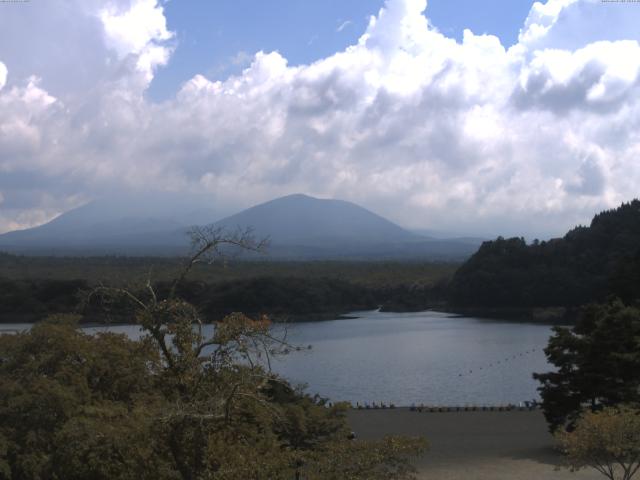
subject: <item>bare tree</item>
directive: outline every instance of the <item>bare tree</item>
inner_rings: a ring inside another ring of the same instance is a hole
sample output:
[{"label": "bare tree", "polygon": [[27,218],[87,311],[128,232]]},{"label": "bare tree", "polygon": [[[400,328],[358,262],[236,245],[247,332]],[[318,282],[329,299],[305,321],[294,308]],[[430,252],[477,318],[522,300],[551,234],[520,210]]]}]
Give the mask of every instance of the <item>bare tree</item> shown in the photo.
[{"label": "bare tree", "polygon": [[226,261],[227,257],[236,252],[246,251],[264,253],[268,243],[268,238],[256,239],[251,228],[239,229],[229,233],[225,228],[213,225],[193,227],[188,233],[191,239],[191,253],[180,273],[173,282],[169,297],[174,297],[178,286],[186,277],[197,263],[212,263],[218,260]]},{"label": "bare tree", "polygon": [[[265,363],[270,373],[271,356],[288,352],[291,347],[286,341],[286,331],[283,338],[275,338],[270,331],[271,323],[267,317],[252,319],[240,313],[231,314],[216,324],[213,334],[208,337],[204,331],[205,321],[196,307],[178,297],[177,289],[197,264],[224,261],[234,253],[229,248],[241,251],[264,252],[268,243],[267,239],[256,240],[251,229],[238,229],[230,233],[220,226],[193,227],[189,234],[191,241],[191,251],[165,298],[159,297],[149,277],[142,290],[136,292],[130,289],[100,285],[88,293],[88,301],[97,297],[104,303],[123,301],[127,302],[136,321],[159,348],[164,363],[171,374],[176,390],[186,395],[195,386],[190,383],[200,369],[207,368],[210,373],[218,373],[240,358],[252,371],[251,375],[262,375],[265,381],[275,379],[271,374],[265,376],[261,368]],[[225,395],[225,415],[230,415],[228,406],[235,396],[243,395],[241,385],[234,385],[230,395]],[[255,377],[250,383],[255,387]]]}]

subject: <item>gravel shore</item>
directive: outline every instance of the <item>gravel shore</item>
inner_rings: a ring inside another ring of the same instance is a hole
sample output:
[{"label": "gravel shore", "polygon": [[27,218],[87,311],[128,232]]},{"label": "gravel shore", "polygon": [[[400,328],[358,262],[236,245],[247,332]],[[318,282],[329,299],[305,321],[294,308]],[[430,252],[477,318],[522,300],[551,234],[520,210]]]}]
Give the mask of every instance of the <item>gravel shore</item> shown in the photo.
[{"label": "gravel shore", "polygon": [[537,411],[421,413],[411,411],[407,408],[380,410],[352,410],[349,414],[350,423],[358,438],[377,438],[390,434],[425,436],[430,443],[430,450],[415,462],[420,479],[459,480],[586,480],[603,478],[599,473],[589,470],[572,473],[565,469],[557,470],[563,459],[553,448],[554,443],[541,412]]}]

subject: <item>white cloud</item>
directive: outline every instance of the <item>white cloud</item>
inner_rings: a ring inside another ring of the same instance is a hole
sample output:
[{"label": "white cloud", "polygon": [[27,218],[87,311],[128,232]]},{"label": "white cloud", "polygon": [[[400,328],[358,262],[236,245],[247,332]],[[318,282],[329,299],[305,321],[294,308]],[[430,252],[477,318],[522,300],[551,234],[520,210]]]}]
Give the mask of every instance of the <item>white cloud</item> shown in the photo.
[{"label": "white cloud", "polygon": [[125,7],[112,4],[100,11],[99,16],[103,24],[107,45],[115,50],[121,58],[132,54],[138,57],[136,65],[139,71],[143,72],[150,83],[154,69],[167,63],[171,49],[164,44],[174,36],[172,32],[168,31],[162,6],[158,4],[156,0],[139,0]]},{"label": "white cloud", "polygon": [[640,44],[636,41],[595,42],[573,52],[565,50],[548,49],[535,53],[531,62],[522,69],[520,75],[520,84],[516,89],[516,95],[523,104],[534,104],[561,112],[571,108],[596,109],[616,109],[628,101],[633,101],[633,95],[637,95],[640,84]]},{"label": "white cloud", "polygon": [[0,91],[5,86],[7,79],[8,71],[5,65],[1,62],[0,63]]},{"label": "white cloud", "polygon": [[548,38],[551,31],[558,21],[562,13],[568,9],[571,5],[575,4],[580,0],[549,0],[545,3],[538,1],[534,2],[519,36],[519,45],[535,46],[536,43],[543,42]]},{"label": "white cloud", "polygon": [[575,50],[593,42],[638,39],[638,16],[637,5],[623,5],[612,2],[607,3],[600,0],[549,0],[545,3],[535,2],[520,33],[519,44],[530,51],[542,50],[548,48]]},{"label": "white cloud", "polygon": [[103,23],[108,44],[117,50],[119,55],[123,57],[131,53],[139,54],[148,48],[149,44],[158,41],[163,41],[171,39],[173,34],[167,30],[166,21],[162,7],[157,4],[157,0],[140,0],[126,8],[122,8],[116,5],[110,5],[100,11],[100,17]]},{"label": "white cloud", "polygon": [[[26,77],[0,91],[0,190],[13,207],[11,216],[0,215],[0,231],[16,224],[18,218],[42,218],[27,212],[59,211],[75,203],[71,200],[121,188],[153,188],[175,191],[211,192],[217,200],[236,208],[295,191],[351,199],[406,225],[493,234],[560,233],[576,222],[586,221],[593,212],[635,196],[640,179],[640,52],[637,9],[612,7],[594,0],[552,0],[534,5],[516,45],[506,50],[497,37],[466,32],[460,44],[429,26],[426,0],[389,0],[370,22],[357,44],[313,64],[293,67],[278,52],[258,52],[242,73],[217,82],[198,74],[186,82],[174,98],[156,105],[143,96],[156,68],[169,62],[172,47],[162,8],[155,0],[139,0],[106,6],[95,3],[74,21],[86,23],[96,19],[103,50],[97,49],[106,65],[90,94],[81,89],[59,95],[47,92],[48,70],[39,82]],[[48,193],[46,210],[41,202],[19,209],[12,200],[22,191],[16,179]],[[3,173],[13,177],[11,185],[2,184]],[[616,20],[621,30],[609,31]]]},{"label": "white cloud", "polygon": [[353,22],[349,20],[345,20],[347,21],[340,22],[340,23],[336,30],[337,32],[341,32],[352,24]]}]

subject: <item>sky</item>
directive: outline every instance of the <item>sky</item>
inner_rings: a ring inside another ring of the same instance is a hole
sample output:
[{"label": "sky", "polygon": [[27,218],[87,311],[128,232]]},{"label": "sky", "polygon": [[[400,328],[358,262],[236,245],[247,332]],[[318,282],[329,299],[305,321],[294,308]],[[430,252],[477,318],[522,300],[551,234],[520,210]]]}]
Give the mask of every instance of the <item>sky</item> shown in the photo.
[{"label": "sky", "polygon": [[[366,29],[371,15],[377,13],[384,5],[384,0],[327,0],[319,1],[297,0],[276,0],[262,2],[254,0],[180,1],[174,0],[163,5],[168,29],[173,32],[180,47],[175,50],[169,64],[157,72],[147,92],[153,100],[160,101],[174,95],[182,83],[195,75],[203,72],[208,77],[220,79],[239,74],[250,64],[254,54],[259,51],[277,51],[288,60],[289,65],[305,65],[330,56],[356,43]],[[531,0],[483,0],[430,0],[429,5],[429,19],[432,25],[460,42],[466,28],[478,33],[496,34],[506,46],[516,44],[520,27],[524,23],[532,4]]]},{"label": "sky", "polygon": [[203,196],[228,213],[292,192],[354,201],[406,227],[487,235],[554,236],[590,219],[594,213],[639,196],[640,169],[640,3],[591,0],[502,1],[498,0],[323,0],[214,0],[34,0],[0,3],[0,233],[40,224],[93,199],[150,191]]}]

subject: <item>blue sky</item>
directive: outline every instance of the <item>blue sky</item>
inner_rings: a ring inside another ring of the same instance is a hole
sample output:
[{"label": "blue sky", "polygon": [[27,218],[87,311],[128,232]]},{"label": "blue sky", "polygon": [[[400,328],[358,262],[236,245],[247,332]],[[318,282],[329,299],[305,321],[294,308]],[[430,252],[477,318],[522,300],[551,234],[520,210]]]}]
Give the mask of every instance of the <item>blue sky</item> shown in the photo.
[{"label": "blue sky", "polygon": [[[594,213],[637,197],[640,173],[640,3],[615,3],[593,0],[428,0],[401,0],[35,0],[25,3],[0,3],[0,232],[37,225],[97,197],[149,191],[203,195],[229,213],[290,193],[354,201],[406,227],[494,235],[552,236],[589,221]],[[461,41],[465,28],[475,33]]]},{"label": "blue sky", "polygon": [[[209,79],[223,79],[232,74],[239,74],[257,51],[279,51],[292,65],[307,64],[329,56],[355,43],[365,30],[370,16],[375,15],[384,4],[384,0],[264,0],[171,0],[164,5],[168,28],[176,34],[176,49],[168,66],[158,71],[148,93],[153,100],[162,100],[172,96],[182,83],[198,73],[204,73]],[[498,36],[506,47],[516,44],[519,31],[532,5],[533,0],[429,0],[427,14],[432,24],[443,33],[460,41],[465,27],[477,34],[487,33]]]}]

